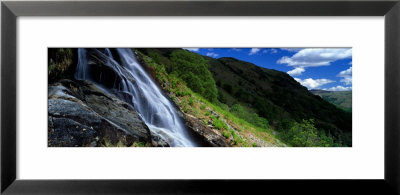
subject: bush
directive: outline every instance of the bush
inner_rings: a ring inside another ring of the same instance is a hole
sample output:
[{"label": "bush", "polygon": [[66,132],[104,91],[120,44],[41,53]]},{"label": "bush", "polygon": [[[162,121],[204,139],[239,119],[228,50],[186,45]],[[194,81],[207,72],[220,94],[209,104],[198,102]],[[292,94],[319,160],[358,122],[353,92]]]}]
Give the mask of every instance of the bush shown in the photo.
[{"label": "bush", "polygon": [[197,54],[184,50],[177,50],[171,53],[170,59],[172,74],[176,75],[184,81],[185,81],[187,86],[195,92],[201,95],[208,100],[212,102],[216,101],[218,94],[215,82],[210,71],[208,69],[208,63],[201,55]]},{"label": "bush", "polygon": [[318,130],[314,125],[314,119],[304,120],[303,118],[302,123],[296,123],[298,122],[291,123],[292,125],[290,129],[279,132],[279,137],[287,143],[295,147],[321,147],[340,146],[334,142],[333,136],[325,134],[324,130]]}]

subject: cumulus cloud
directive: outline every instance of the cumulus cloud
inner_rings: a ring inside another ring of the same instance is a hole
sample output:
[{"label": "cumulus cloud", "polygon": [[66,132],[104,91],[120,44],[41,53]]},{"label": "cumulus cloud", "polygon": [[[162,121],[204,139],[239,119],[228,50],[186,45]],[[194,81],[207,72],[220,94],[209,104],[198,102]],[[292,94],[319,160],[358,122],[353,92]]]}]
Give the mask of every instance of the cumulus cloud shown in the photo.
[{"label": "cumulus cloud", "polygon": [[350,87],[344,87],[339,85],[334,87],[329,88],[325,88],[322,90],[333,91],[347,91],[352,90],[352,89],[351,85]]},{"label": "cumulus cloud", "polygon": [[341,82],[345,83],[345,85],[351,85],[352,83],[352,67],[349,68],[349,69],[342,71],[336,76],[338,77],[342,77],[342,79],[340,79],[340,83]]},{"label": "cumulus cloud", "polygon": [[199,50],[199,48],[184,48],[182,49],[188,50],[194,52],[200,51]]},{"label": "cumulus cloud", "polygon": [[301,67],[311,67],[326,66],[330,65],[331,62],[338,60],[349,58],[352,56],[352,49],[335,49],[337,48],[331,49],[309,48],[305,49],[303,49],[297,52],[297,53],[290,57],[289,56],[285,56],[278,60],[277,63],[282,64],[287,64],[288,66]]},{"label": "cumulus cloud", "polygon": [[[277,61],[278,64],[286,64],[287,66],[291,66],[295,68],[303,68],[304,70],[309,67],[329,66],[332,62],[343,59],[350,58],[352,55],[352,48],[333,48],[329,49],[319,48],[307,48],[305,49],[301,49],[297,51],[294,55],[290,56],[284,56]],[[288,49],[281,49],[284,50],[291,50],[290,48]]]},{"label": "cumulus cloud", "polygon": [[296,68],[287,72],[289,75],[293,76],[302,75],[300,74],[306,70],[302,67],[297,67],[299,68]]},{"label": "cumulus cloud", "polygon": [[258,48],[251,48],[249,55],[253,55],[259,52],[261,50]]},{"label": "cumulus cloud", "polygon": [[207,52],[207,54],[206,55],[210,57],[216,58],[219,54],[211,52]]},{"label": "cumulus cloud", "polygon": [[298,78],[293,78],[302,85],[308,88],[309,89],[316,89],[326,84],[330,83],[335,82],[335,81],[327,79],[316,79],[308,78],[303,80]]}]

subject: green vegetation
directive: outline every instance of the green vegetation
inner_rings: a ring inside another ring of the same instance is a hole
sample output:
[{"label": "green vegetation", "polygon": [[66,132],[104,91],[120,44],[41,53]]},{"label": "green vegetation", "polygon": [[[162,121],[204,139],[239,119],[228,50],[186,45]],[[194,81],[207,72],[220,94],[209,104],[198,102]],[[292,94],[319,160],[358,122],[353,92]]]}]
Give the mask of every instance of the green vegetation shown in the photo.
[{"label": "green vegetation", "polygon": [[[217,100],[231,107],[238,103],[250,113],[255,113],[262,118],[267,119],[270,127],[279,133],[280,131],[290,129],[292,124],[302,123],[303,119],[314,119],[314,125],[318,132],[318,136],[322,136],[324,132],[329,132],[335,143],[345,146],[351,146],[352,117],[350,113],[338,108],[319,97],[314,95],[287,74],[279,71],[263,68],[250,63],[231,58],[220,58],[218,59],[203,57],[209,61],[209,66],[217,85],[219,95]],[[253,122],[250,123],[261,126]],[[242,116],[240,118],[247,118]]]},{"label": "green vegetation", "polygon": [[351,133],[352,129],[351,122],[351,113],[346,112],[314,95],[287,74],[282,72],[258,67],[253,64],[237,60],[233,58],[224,58],[216,59],[203,56],[182,49],[137,49],[138,53],[143,57],[144,62],[154,70],[156,79],[160,85],[171,97],[182,111],[199,119],[206,125],[211,125],[235,146],[261,146],[254,143],[253,137],[259,139],[269,145],[275,145],[282,146],[281,140],[289,146],[352,146]]},{"label": "green vegetation", "polygon": [[262,117],[259,117],[257,113],[251,112],[246,111],[240,104],[235,104],[230,108],[230,112],[236,116],[243,119],[248,122],[258,127],[266,129],[269,129],[269,124],[268,120]]},{"label": "green vegetation", "polygon": [[208,63],[201,55],[197,54],[184,50],[173,50],[168,59],[160,55],[157,51],[151,50],[148,55],[158,64],[166,64],[165,69],[167,73],[180,79],[185,82],[188,87],[193,91],[201,95],[211,102],[215,101],[217,98],[218,92],[212,75],[208,69]]},{"label": "green vegetation", "polygon": [[316,90],[310,90],[312,93],[319,96],[326,101],[335,105],[341,109],[348,112],[352,112],[352,91],[334,91]]},{"label": "green vegetation", "polygon": [[216,116],[211,116],[211,118],[213,121],[213,123],[214,127],[218,129],[218,130],[222,130],[223,129],[228,130],[228,128],[226,124],[221,120],[215,117]]},{"label": "green vegetation", "polygon": [[227,131],[223,131],[223,136],[228,139],[229,139],[231,134]]},{"label": "green vegetation", "polygon": [[313,118],[308,120],[304,120],[300,123],[295,122],[289,129],[284,130],[279,133],[279,137],[283,140],[288,144],[295,147],[321,147],[340,146],[339,144],[335,143],[331,135],[326,135],[324,131],[318,131],[314,124]]},{"label": "green vegetation", "polygon": [[148,147],[149,145],[142,142],[136,142],[131,146],[134,147]]},{"label": "green vegetation", "polygon": [[58,80],[68,78],[73,78],[74,73],[77,62],[76,57],[77,53],[76,49],[62,48],[49,48],[48,51],[48,75],[49,83],[52,83]]}]

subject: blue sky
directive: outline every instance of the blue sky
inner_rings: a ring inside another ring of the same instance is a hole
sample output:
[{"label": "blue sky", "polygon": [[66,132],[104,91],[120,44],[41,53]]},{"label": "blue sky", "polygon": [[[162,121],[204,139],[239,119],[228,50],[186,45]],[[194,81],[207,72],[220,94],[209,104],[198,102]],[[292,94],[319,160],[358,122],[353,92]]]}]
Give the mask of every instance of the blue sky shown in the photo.
[{"label": "blue sky", "polygon": [[300,83],[310,89],[322,89],[334,91],[352,90],[352,48],[184,48],[190,51],[215,58],[228,57],[233,57],[240,60],[250,62],[261,67],[287,72]]}]

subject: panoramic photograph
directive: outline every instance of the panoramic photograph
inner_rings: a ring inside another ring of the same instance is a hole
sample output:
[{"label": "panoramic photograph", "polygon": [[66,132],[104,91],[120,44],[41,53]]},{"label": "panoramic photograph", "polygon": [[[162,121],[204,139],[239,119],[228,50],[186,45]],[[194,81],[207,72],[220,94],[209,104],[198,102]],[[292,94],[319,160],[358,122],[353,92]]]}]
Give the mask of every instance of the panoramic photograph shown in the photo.
[{"label": "panoramic photograph", "polygon": [[352,48],[48,48],[48,147],[352,147]]}]

